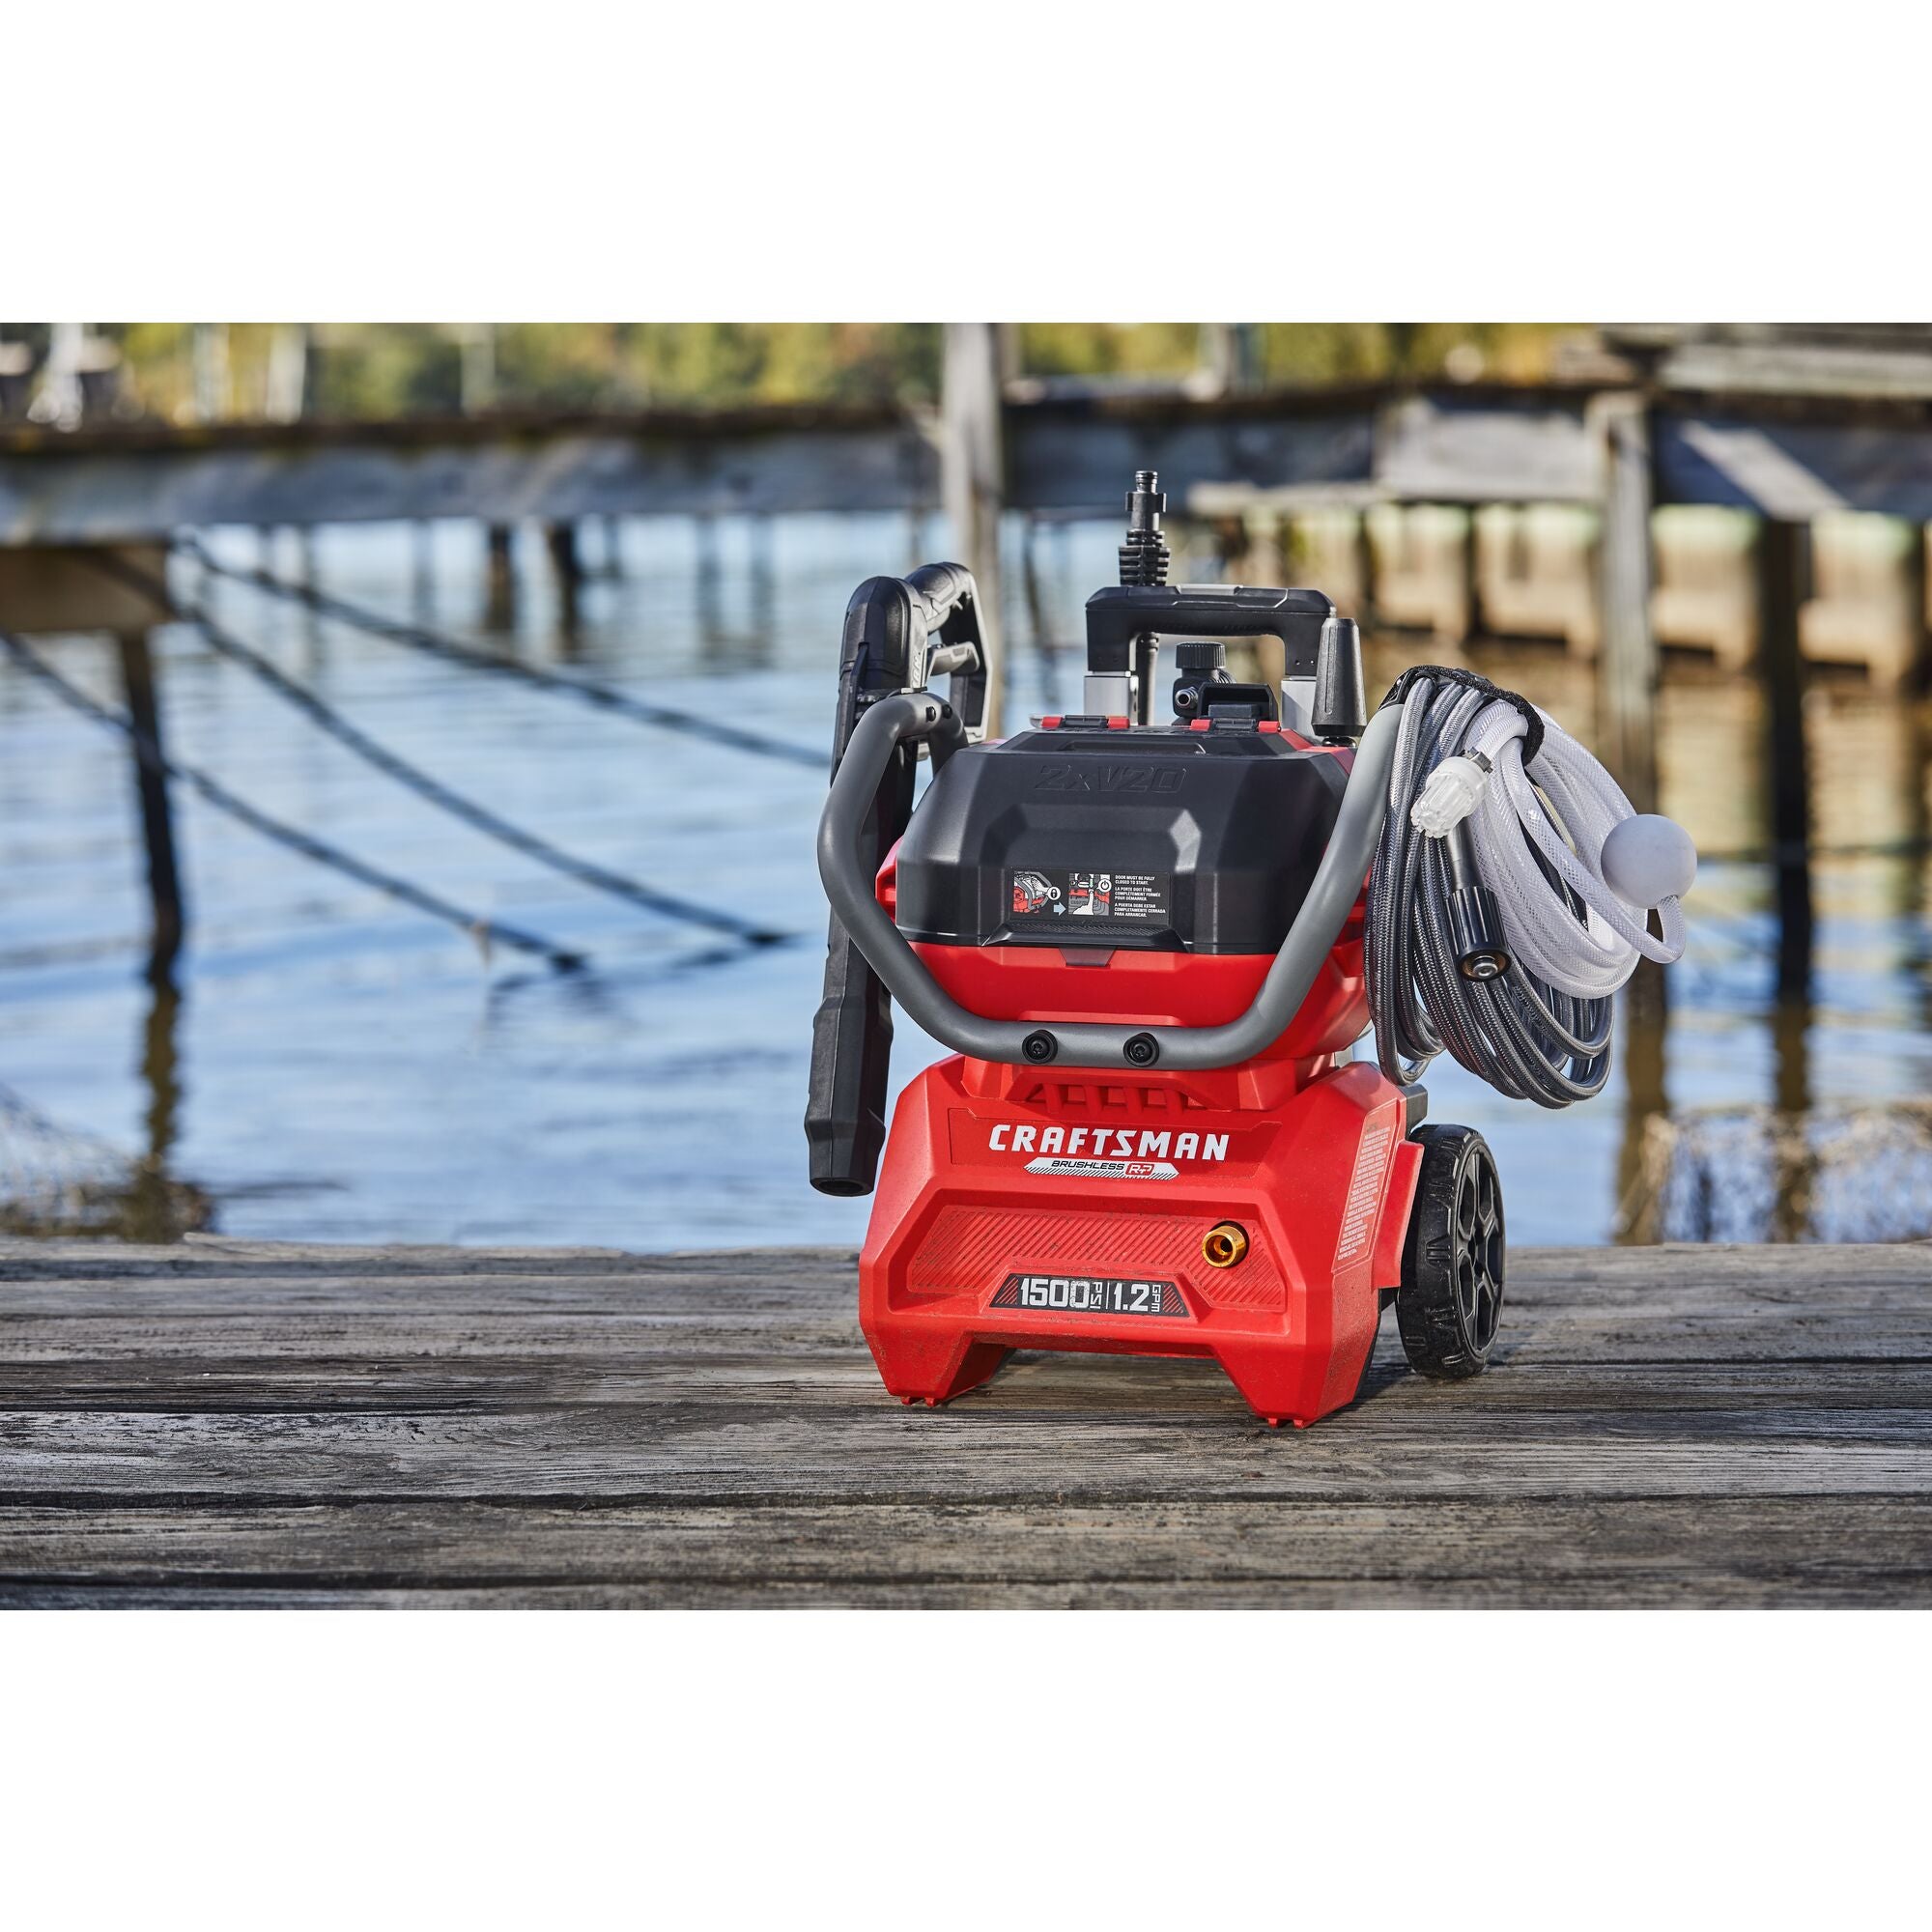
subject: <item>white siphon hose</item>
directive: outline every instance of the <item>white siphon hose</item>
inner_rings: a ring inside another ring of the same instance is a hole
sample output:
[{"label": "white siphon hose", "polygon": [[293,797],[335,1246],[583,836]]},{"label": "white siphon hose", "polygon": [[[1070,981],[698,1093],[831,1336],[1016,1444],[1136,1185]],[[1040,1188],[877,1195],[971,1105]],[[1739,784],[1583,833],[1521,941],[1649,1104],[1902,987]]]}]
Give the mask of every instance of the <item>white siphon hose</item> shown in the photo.
[{"label": "white siphon hose", "polygon": [[[1667,964],[1683,954],[1686,928],[1675,896],[1657,907],[1661,937],[1648,932],[1648,910],[1623,901],[1605,881],[1602,857],[1606,838],[1635,813],[1606,770],[1544,713],[1533,713],[1542,740],[1527,771],[1522,758],[1532,709],[1471,672],[1417,667],[1390,694],[1402,712],[1382,832],[1369,884],[1365,968],[1379,1065],[1391,1080],[1410,1084],[1443,1051],[1505,1094],[1559,1109],[1601,1092],[1612,1063],[1613,997],[1644,956]],[[1651,864],[1649,875],[1675,878],[1683,868]],[[1628,880],[1646,870],[1635,862],[1622,868]]]},{"label": "white siphon hose", "polygon": [[[1687,939],[1679,900],[1667,897],[1657,907],[1662,937],[1651,935],[1643,910],[1628,907],[1603,879],[1600,855],[1611,828],[1635,813],[1615,781],[1592,754],[1543,712],[1544,733],[1533,784],[1520,757],[1528,724],[1515,705],[1497,699],[1478,714],[1464,740],[1464,755],[1480,751],[1494,767],[1468,824],[1481,876],[1495,895],[1512,955],[1548,985],[1581,999],[1607,998],[1628,980],[1641,956],[1671,964],[1682,956]],[[1579,922],[1528,853],[1525,836],[1587,908],[1587,923]]]}]

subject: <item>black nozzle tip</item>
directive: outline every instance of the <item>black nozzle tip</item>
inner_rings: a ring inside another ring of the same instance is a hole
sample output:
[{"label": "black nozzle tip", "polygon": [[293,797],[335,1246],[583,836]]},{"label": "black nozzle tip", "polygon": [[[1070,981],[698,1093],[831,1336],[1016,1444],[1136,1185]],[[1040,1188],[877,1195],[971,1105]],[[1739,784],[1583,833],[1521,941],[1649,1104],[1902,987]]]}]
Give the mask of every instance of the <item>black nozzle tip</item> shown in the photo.
[{"label": "black nozzle tip", "polygon": [[1479,983],[1501,978],[1512,963],[1503,935],[1498,901],[1488,887],[1475,886],[1453,890],[1449,906],[1452,942],[1463,978]]}]

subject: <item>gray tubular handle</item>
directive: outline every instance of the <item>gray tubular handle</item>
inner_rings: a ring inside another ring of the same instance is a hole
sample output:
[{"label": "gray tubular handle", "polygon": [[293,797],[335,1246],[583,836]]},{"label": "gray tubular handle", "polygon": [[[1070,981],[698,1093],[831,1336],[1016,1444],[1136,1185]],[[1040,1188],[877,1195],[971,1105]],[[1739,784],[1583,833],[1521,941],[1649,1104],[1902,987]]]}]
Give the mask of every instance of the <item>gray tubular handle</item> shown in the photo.
[{"label": "gray tubular handle", "polygon": [[1042,1024],[989,1019],[962,1009],[941,988],[875,897],[874,884],[857,856],[858,834],[897,742],[940,729],[945,708],[933,695],[921,691],[891,695],[872,703],[852,733],[821,817],[816,844],[820,875],[833,909],[892,995],[922,1029],[961,1054],[985,1061],[1020,1065],[1056,1064],[1096,1069],[1159,1065],[1190,1071],[1216,1068],[1249,1060],[1274,1042],[1298,1010],[1362,890],[1380,837],[1403,706],[1387,704],[1371,721],[1359,746],[1334,829],[1304,901],[1250,1009],[1232,1022],[1206,1028],[1139,1027],[1087,1023]]}]

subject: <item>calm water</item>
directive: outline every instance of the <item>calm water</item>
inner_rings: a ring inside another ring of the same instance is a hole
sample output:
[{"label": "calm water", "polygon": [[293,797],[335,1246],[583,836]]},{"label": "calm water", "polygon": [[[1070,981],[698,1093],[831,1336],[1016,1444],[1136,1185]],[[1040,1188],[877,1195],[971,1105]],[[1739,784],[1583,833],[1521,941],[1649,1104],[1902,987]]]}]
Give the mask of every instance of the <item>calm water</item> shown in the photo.
[{"label": "calm water", "polygon": [[[460,901],[589,952],[591,970],[567,978],[471,940],[269,844],[187,796],[177,804],[193,926],[176,1002],[157,1009],[141,977],[146,908],[125,749],[0,662],[0,1085],[61,1131],[147,1156],[208,1191],[220,1231],[258,1236],[666,1247],[859,1239],[867,1204],[822,1200],[806,1186],[800,1120],[825,920],[810,848],[823,782],[814,771],[747,757],[397,649],[232,583],[216,583],[215,611],[388,746],[578,854],[801,935],[791,946],[748,952],[591,894],[445,819],[350,756],[183,626],[159,636],[169,744],[260,807]],[[1497,1147],[1520,1240],[1611,1239],[1625,1195],[1650,1178],[1638,1233],[1836,1233],[1831,1173],[1748,1110],[1811,1109],[1829,1134],[1845,1110],[1932,1094],[1932,945],[1924,852],[1928,734],[1922,715],[1844,681],[1813,695],[1821,844],[1921,840],[1917,856],[1821,863],[1817,1002],[1804,1014],[1772,1014],[1769,875],[1753,863],[1707,862],[1689,908],[1691,939],[1662,1038],[1644,1035],[1605,1097],[1558,1116],[1504,1101],[1444,1061],[1431,1076],[1435,1117],[1477,1123]],[[827,740],[840,612],[856,581],[916,560],[905,519],[783,519],[765,526],[637,522],[620,530],[621,575],[586,583],[570,645],[539,559],[513,637],[487,628],[480,530],[438,526],[425,558],[412,531],[385,526],[322,532],[315,551],[324,587],[542,662],[565,662],[676,706],[716,709],[814,749]],[[1758,846],[1756,691],[1673,663],[1661,722],[1665,804],[1712,853]],[[1077,639],[1081,599],[1112,570],[1114,529],[1095,525],[1044,537],[1039,556],[1049,635]],[[1553,648],[1518,645],[1473,658],[1590,735],[1590,673]],[[1077,657],[1042,657],[1015,594],[1011,712],[1057,709],[1076,697]],[[1886,1233],[1910,1233],[1932,1185],[1910,1133],[1875,1185]],[[87,690],[119,698],[108,646],[77,638],[45,648]],[[1739,1204],[1790,1191],[1794,1160],[1816,1203],[1794,1226]],[[905,1076],[939,1051],[901,1023],[895,1068]],[[1377,644],[1372,680],[1429,650]],[[253,536],[216,533],[217,552],[253,563]]]}]

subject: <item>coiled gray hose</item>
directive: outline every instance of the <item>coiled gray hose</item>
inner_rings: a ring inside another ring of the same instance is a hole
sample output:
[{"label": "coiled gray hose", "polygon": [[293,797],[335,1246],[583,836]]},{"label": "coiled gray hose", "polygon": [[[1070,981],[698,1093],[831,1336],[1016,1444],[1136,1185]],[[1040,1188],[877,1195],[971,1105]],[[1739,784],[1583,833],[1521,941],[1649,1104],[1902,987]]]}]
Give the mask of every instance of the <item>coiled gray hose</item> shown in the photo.
[{"label": "coiled gray hose", "polygon": [[[1391,1080],[1410,1085],[1441,1051],[1511,1098],[1526,1098],[1555,1110],[1600,1093],[1609,1075],[1613,1009],[1609,998],[1578,998],[1548,986],[1517,962],[1492,980],[1472,980],[1461,970],[1450,914],[1454,881],[1449,838],[1427,837],[1411,823],[1409,809],[1440,760],[1463,751],[1469,728],[1494,695],[1422,675],[1408,685],[1391,779],[1388,810],[1370,878],[1365,940],[1368,990],[1380,1067]],[[1526,838],[1524,847],[1551,888],[1582,923],[1586,910]]]}]

